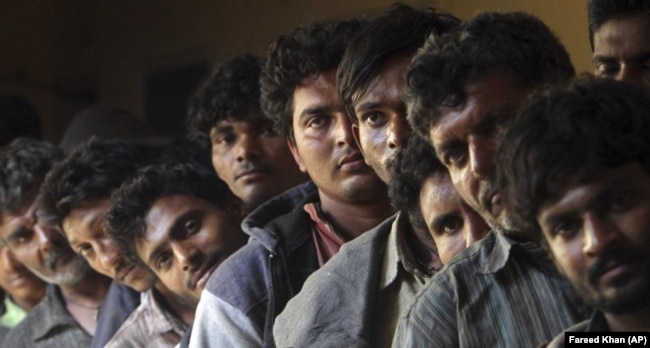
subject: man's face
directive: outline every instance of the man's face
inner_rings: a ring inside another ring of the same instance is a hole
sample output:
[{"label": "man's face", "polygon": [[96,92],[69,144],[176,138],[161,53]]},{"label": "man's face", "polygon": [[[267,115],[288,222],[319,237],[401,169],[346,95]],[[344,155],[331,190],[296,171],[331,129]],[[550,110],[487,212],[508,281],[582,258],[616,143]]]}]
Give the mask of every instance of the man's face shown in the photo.
[{"label": "man's face", "polygon": [[628,313],[650,306],[650,220],[650,175],[637,163],[631,163],[621,167],[612,169],[602,169],[596,177],[585,183],[570,182],[551,187],[552,198],[543,204],[538,211],[537,221],[547,241],[554,259],[559,268],[582,294],[586,300],[590,301],[606,313]]},{"label": "man's face", "polygon": [[594,32],[593,42],[594,42],[593,62],[596,75],[629,82],[645,89],[650,89],[650,15],[629,16],[617,19],[612,19],[604,23],[599,29]]},{"label": "man's face", "polygon": [[37,298],[44,295],[45,291],[46,283],[32,273],[16,259],[12,252],[6,246],[0,246],[0,287],[16,301]]},{"label": "man's face", "polygon": [[270,122],[264,118],[259,110],[251,108],[248,117],[244,120],[227,119],[217,122],[212,128],[210,132],[212,147],[212,162],[217,173],[228,185],[232,192],[244,202],[250,211],[265,201],[290,188],[307,180],[306,176],[299,170],[294,161],[284,138],[275,133]]},{"label": "man's face", "polygon": [[200,298],[200,294],[212,272],[230,255],[246,243],[246,237],[239,227],[238,221],[234,220],[228,212],[219,209],[209,202],[194,196],[177,194],[158,198],[145,216],[146,230],[144,237],[136,241],[137,256],[148,265],[167,288],[189,304],[196,305]]},{"label": "man's face", "polygon": [[92,268],[101,273],[140,292],[145,291],[152,287],[156,279],[154,274],[149,270],[135,264],[120,254],[117,248],[108,236],[104,227],[105,215],[110,205],[109,199],[91,201],[78,208],[73,209],[62,222],[62,227],[72,249],[78,254],[84,257]]},{"label": "man's face", "polygon": [[380,70],[378,74],[369,85],[365,94],[360,97],[353,107],[358,124],[353,126],[355,137],[365,158],[365,162],[372,167],[380,178],[387,184],[390,180],[390,169],[396,152],[407,140],[411,130],[406,118],[406,107],[402,99],[402,95],[405,82],[404,74],[410,61],[410,56],[401,55],[388,60]]},{"label": "man's face", "polygon": [[466,86],[465,92],[466,98],[456,107],[440,107],[442,118],[429,130],[429,138],[436,151],[436,155],[448,169],[453,183],[462,198],[485,219],[491,227],[506,230],[512,230],[512,223],[501,207],[499,195],[496,191],[495,170],[495,155],[507,124],[516,116],[532,89],[520,87],[511,74],[497,69],[483,75]]},{"label": "man's face", "polygon": [[3,212],[0,216],[0,237],[14,254],[17,260],[42,279],[50,283],[62,285],[71,285],[76,283],[84,277],[90,269],[87,263],[83,258],[72,251],[63,235],[52,227],[46,226],[38,221],[36,207],[36,198],[17,213]]},{"label": "man's face", "polygon": [[419,201],[422,215],[429,231],[437,246],[439,258],[443,264],[447,264],[453,257],[474,242],[481,239],[489,232],[489,228],[483,219],[470,207],[464,202],[452,184],[447,174],[433,174],[426,178],[422,185]]},{"label": "man's face", "polygon": [[366,165],[352,135],[351,123],[339,102],[335,80],[335,70],[305,80],[295,89],[293,97],[293,128],[296,144],[289,143],[295,159],[301,170],[308,173],[313,181],[325,197],[333,200],[356,203],[377,201],[381,195],[385,201],[387,196],[385,184],[380,180],[372,169]]}]

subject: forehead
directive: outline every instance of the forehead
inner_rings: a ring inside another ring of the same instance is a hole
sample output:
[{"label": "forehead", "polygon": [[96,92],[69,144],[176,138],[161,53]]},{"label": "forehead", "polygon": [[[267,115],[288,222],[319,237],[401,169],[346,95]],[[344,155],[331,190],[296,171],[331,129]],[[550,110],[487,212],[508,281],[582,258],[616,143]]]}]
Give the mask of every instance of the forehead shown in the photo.
[{"label": "forehead", "polygon": [[650,52],[650,15],[644,14],[624,17],[609,20],[599,27],[594,33],[594,56],[628,56],[630,59],[637,55]]},{"label": "forehead", "polygon": [[515,116],[533,88],[521,86],[512,73],[500,70],[496,70],[483,75],[467,85],[465,89],[463,101],[457,106],[451,107],[439,106],[440,118],[430,129],[430,136],[434,146],[450,138],[463,137],[481,129],[476,128],[487,119],[492,117]]},{"label": "forehead", "polygon": [[359,96],[358,100],[378,98],[384,97],[381,94],[393,92],[399,92],[394,96],[399,97],[404,87],[405,81],[405,73],[411,58],[411,55],[400,54],[392,57],[386,60],[369,83],[364,95]]},{"label": "forehead", "polygon": [[247,113],[242,117],[230,117],[217,121],[210,130],[212,133],[226,131],[246,131],[250,128],[255,128],[261,126],[266,126],[270,121],[262,115],[261,111],[253,107],[249,107]]},{"label": "forehead", "polygon": [[336,81],[336,70],[322,73],[316,76],[309,77],[303,80],[301,84],[296,87],[293,94],[293,119],[295,120],[307,109],[324,107],[329,108],[340,108],[338,97]]},{"label": "forehead", "polygon": [[79,235],[81,233],[88,232],[91,228],[95,232],[100,231],[93,228],[98,227],[103,223],[105,215],[110,205],[110,199],[100,199],[91,201],[71,210],[67,217],[63,220],[62,225],[64,233],[70,238],[70,237]]},{"label": "forehead", "polygon": [[423,181],[420,193],[420,200],[421,210],[426,213],[428,211],[431,215],[435,215],[442,210],[448,210],[452,206],[457,206],[460,202],[460,196],[454,187],[448,174],[446,173],[435,173],[430,175]]},{"label": "forehead", "polygon": [[0,213],[0,238],[4,239],[19,225],[25,222],[25,220],[30,219],[34,214],[36,210],[37,206],[37,201],[35,198],[29,201],[16,211],[11,211],[5,210]]}]

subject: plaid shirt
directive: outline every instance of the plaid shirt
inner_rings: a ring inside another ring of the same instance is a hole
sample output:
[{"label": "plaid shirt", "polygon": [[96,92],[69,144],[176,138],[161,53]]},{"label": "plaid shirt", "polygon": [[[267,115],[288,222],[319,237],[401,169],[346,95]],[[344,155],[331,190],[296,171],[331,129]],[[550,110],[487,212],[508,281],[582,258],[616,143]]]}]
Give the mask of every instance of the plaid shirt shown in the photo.
[{"label": "plaid shirt", "polygon": [[393,343],[395,347],[535,347],[551,339],[565,328],[587,317],[588,311],[571,286],[557,271],[546,251],[533,242],[521,242],[500,233],[491,232],[488,236],[466,249],[434,276],[426,289],[419,294],[411,308],[400,321]]},{"label": "plaid shirt", "polygon": [[152,289],[147,291],[140,305],[135,310],[126,320],[110,341],[106,344],[105,348],[119,348],[134,347],[160,348],[173,347],[179,343],[182,336],[189,326],[181,320],[162,308]]}]

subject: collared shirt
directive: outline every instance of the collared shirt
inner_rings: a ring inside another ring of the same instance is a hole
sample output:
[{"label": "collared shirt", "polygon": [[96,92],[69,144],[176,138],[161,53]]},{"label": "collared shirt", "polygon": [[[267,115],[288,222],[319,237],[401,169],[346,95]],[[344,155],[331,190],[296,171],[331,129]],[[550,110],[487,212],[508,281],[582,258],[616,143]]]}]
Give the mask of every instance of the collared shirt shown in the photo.
[{"label": "collared shirt", "polygon": [[565,347],[565,332],[606,332],[610,331],[610,330],[603,312],[596,310],[593,314],[590,319],[584,321],[565,329],[562,333],[557,336],[547,345],[544,347],[551,348],[561,348]]},{"label": "collared shirt", "polygon": [[138,292],[123,284],[113,281],[102,303],[97,322],[97,327],[93,337],[91,348],[102,348],[106,345],[132,312],[139,306],[141,299],[144,294]]},{"label": "collared shirt", "polygon": [[50,284],[47,289],[46,295],[42,301],[28,313],[25,319],[7,334],[2,346],[11,347],[32,347],[36,348],[67,347],[80,347],[87,348],[91,345],[92,336],[82,329],[73,317],[67,312],[64,301],[58,286]]},{"label": "collared shirt", "polygon": [[304,211],[307,212],[313,222],[312,235],[317,253],[319,264],[322,267],[331,257],[335,255],[346,241],[338,235],[330,223],[325,218],[320,207],[320,203],[307,203],[304,207]]},{"label": "collared shirt", "polygon": [[546,251],[533,242],[521,242],[500,233],[491,232],[488,236],[466,249],[435,275],[427,286],[416,298],[415,302],[400,321],[393,343],[397,347],[534,347],[546,342],[567,327],[587,317],[587,310],[571,286],[557,271]]},{"label": "collared shirt", "polygon": [[0,325],[5,327],[12,328],[18,324],[27,316],[27,312],[13,301],[8,294],[5,294],[4,299],[4,311],[0,319]]},{"label": "collared shirt", "polygon": [[189,326],[181,320],[164,309],[157,298],[158,295],[154,293],[154,289],[150,289],[143,298],[141,303],[127,319],[122,326],[115,334],[111,340],[106,344],[105,348],[140,347],[148,347],[159,348],[173,347],[180,342],[182,336]]},{"label": "collared shirt", "polygon": [[406,214],[398,213],[397,217],[392,224],[390,233],[388,237],[380,274],[378,294],[376,299],[377,309],[373,316],[376,336],[373,340],[375,347],[390,347],[395,330],[400,317],[409,307],[418,292],[423,288],[430,277],[425,274],[418,268],[416,260],[406,240],[407,229],[411,228]]}]

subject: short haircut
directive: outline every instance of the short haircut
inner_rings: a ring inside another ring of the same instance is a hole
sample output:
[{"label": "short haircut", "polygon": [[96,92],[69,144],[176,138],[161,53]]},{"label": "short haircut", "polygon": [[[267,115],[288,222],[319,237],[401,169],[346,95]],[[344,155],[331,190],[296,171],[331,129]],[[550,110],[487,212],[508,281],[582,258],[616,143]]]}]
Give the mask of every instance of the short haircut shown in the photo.
[{"label": "short haircut", "polygon": [[408,213],[412,223],[420,224],[420,228],[425,229],[427,228],[421,213],[420,200],[420,194],[423,183],[430,175],[441,175],[448,176],[447,169],[437,158],[431,145],[419,136],[413,135],[409,139],[406,146],[397,151],[394,164],[391,168],[393,177],[389,184],[389,193],[392,203],[396,210]]},{"label": "short haircut", "polygon": [[63,158],[63,150],[46,142],[34,140],[29,138],[18,138],[0,150],[0,191],[0,213],[5,213],[16,214],[35,197],[28,197],[28,191],[34,189],[34,185],[39,184],[55,162]]},{"label": "short haircut", "polygon": [[119,189],[114,191],[112,197],[113,203],[107,214],[107,231],[121,253],[137,260],[135,252],[135,245],[137,241],[143,238],[147,230],[146,221],[147,213],[158,198],[173,195],[187,195],[196,197],[212,203],[218,208],[227,210],[231,199],[235,199],[224,182],[219,179],[214,171],[190,164],[159,164],[141,168],[135,175],[124,182]]},{"label": "short haircut", "polygon": [[5,146],[14,139],[21,137],[28,137],[36,139],[41,139],[41,125],[40,116],[36,110],[24,97],[17,95],[0,95],[0,146]]},{"label": "short haircut", "polygon": [[266,63],[261,76],[261,99],[262,109],[267,117],[272,120],[276,132],[282,136],[292,138],[293,104],[293,94],[295,90],[306,78],[310,78],[337,68],[342,58],[346,46],[353,35],[358,31],[362,24],[359,20],[352,19],[348,20],[318,22],[306,27],[299,27],[287,34],[281,36],[270,46]]},{"label": "short haircut", "polygon": [[193,133],[195,134],[184,136],[180,136],[173,139],[161,149],[158,157],[158,163],[165,164],[175,164],[184,163],[198,165],[213,171],[211,152],[211,145],[209,137],[203,133]]},{"label": "short haircut", "polygon": [[441,116],[439,106],[456,106],[465,99],[465,87],[491,71],[500,70],[510,74],[524,87],[536,87],[565,81],[576,75],[568,54],[563,46],[547,26],[538,18],[522,12],[512,13],[482,13],[469,20],[442,36],[431,36],[414,58],[409,67],[406,79],[405,97],[408,108],[408,119],[411,126],[419,135],[428,138],[429,129],[435,125]]},{"label": "short haircut", "polygon": [[438,13],[435,9],[431,8],[420,10],[401,4],[396,4],[393,10],[365,25],[351,40],[346,50],[337,72],[337,83],[340,100],[346,108],[348,115],[354,123],[358,123],[353,106],[365,93],[369,85],[378,74],[385,62],[394,57],[401,55],[413,55],[423,44],[426,38],[431,34],[436,36],[444,33],[455,27],[460,23],[459,19],[450,15]]},{"label": "short haircut", "polygon": [[650,0],[589,0],[587,6],[589,37],[592,51],[594,47],[594,33],[606,22],[610,20],[639,15],[650,15]]},{"label": "short haircut", "polygon": [[91,201],[105,199],[109,199],[112,191],[120,186],[125,179],[134,174],[140,163],[142,152],[138,146],[131,142],[123,140],[107,140],[94,137],[76,147],[64,160],[54,165],[46,177],[41,189],[39,218],[44,219],[49,225],[59,226],[72,210],[78,208]]},{"label": "short haircut", "polygon": [[187,126],[190,133],[200,133],[209,134],[210,130],[217,122],[228,119],[239,120],[245,120],[249,115],[249,108],[260,109],[260,86],[259,82],[261,67],[260,59],[248,53],[240,53],[217,67],[213,72],[200,86],[190,100],[187,122]]},{"label": "short haircut", "polygon": [[637,161],[650,175],[650,101],[644,92],[626,84],[608,79],[596,79],[592,77],[583,77],[567,86],[554,88],[536,97],[507,131],[499,152],[498,162],[499,174],[499,184],[505,206],[515,219],[516,223],[533,231],[539,240],[544,241],[536,219],[539,207],[551,197],[550,184],[566,182],[588,182],[604,168],[613,168]]}]

